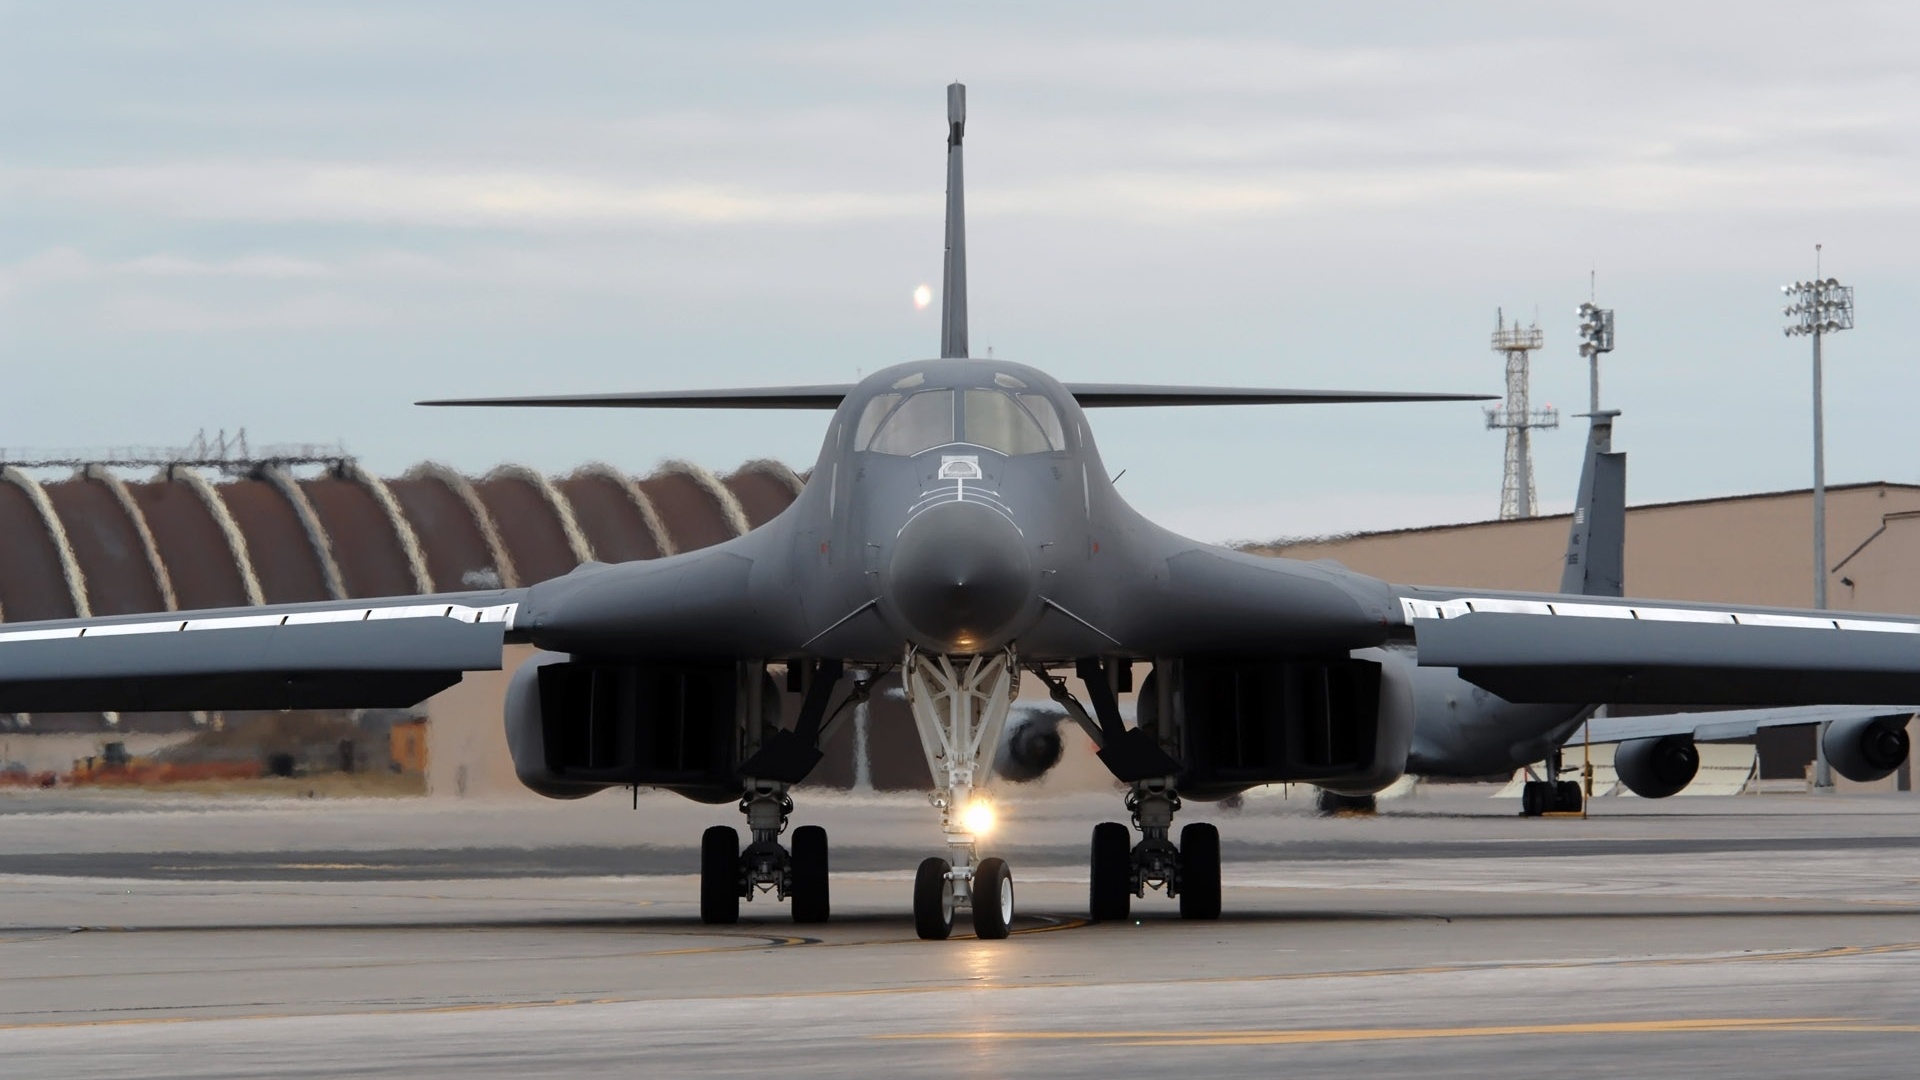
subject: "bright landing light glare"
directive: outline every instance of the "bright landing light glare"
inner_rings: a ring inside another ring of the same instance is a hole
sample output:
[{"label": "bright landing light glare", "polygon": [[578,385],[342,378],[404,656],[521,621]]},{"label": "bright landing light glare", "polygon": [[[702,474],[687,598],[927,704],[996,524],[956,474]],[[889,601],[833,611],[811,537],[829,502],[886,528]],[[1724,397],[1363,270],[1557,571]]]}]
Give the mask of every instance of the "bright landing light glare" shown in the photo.
[{"label": "bright landing light glare", "polygon": [[991,803],[983,800],[974,800],[964,809],[961,820],[964,826],[971,834],[982,835],[989,833],[995,824],[995,814]]}]

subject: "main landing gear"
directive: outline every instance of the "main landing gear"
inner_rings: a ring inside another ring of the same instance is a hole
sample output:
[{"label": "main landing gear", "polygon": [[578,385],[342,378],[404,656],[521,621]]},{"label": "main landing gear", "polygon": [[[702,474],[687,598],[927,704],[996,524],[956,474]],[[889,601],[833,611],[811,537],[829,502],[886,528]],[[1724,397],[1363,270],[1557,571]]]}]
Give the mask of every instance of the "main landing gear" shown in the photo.
[{"label": "main landing gear", "polygon": [[1177,900],[1183,919],[1216,920],[1221,913],[1221,859],[1219,831],[1210,823],[1191,823],[1182,828],[1178,848],[1170,840],[1173,816],[1181,804],[1178,795],[1164,780],[1135,782],[1125,802],[1143,839],[1134,845],[1127,825],[1109,821],[1096,826],[1092,835],[1089,910],[1094,921],[1119,921],[1128,919],[1132,897],[1144,897],[1148,888],[1158,888]]},{"label": "main landing gear", "polygon": [[1004,860],[992,857],[976,860],[978,837],[990,824],[990,809],[975,788],[984,782],[1017,690],[1019,673],[1012,653],[961,658],[925,655],[909,648],[901,671],[905,692],[936,787],[930,801],[940,812],[949,855],[924,859],[916,873],[913,896],[915,930],[921,939],[937,940],[949,937],[958,911],[968,911],[977,938],[1000,939],[1008,936],[1014,915],[1014,892],[1011,872]]},{"label": "main landing gear", "polygon": [[740,809],[747,815],[751,841],[743,851],[733,826],[712,826],[702,837],[700,906],[702,921],[709,924],[732,924],[738,920],[741,901],[760,893],[772,893],[780,900],[791,900],[792,918],[797,924],[827,923],[830,913],[828,839],[823,827],[810,825],[794,829],[789,848],[779,843],[794,805],[782,783],[756,783],[741,800]]},{"label": "main landing gear", "polygon": [[1124,661],[1084,659],[1075,666],[1093,708],[1091,716],[1063,680],[1038,667],[1033,670],[1048,685],[1051,696],[1100,747],[1098,756],[1116,778],[1130,785],[1125,803],[1142,838],[1135,844],[1126,824],[1103,822],[1092,833],[1089,910],[1096,922],[1127,919],[1132,899],[1155,887],[1178,901],[1183,919],[1216,920],[1221,913],[1221,860],[1219,832],[1211,823],[1193,823],[1182,828],[1178,847],[1171,841],[1172,820],[1182,803],[1174,782],[1183,767],[1170,751],[1181,746],[1181,716],[1177,710],[1164,707],[1159,697],[1171,689],[1152,676],[1142,687],[1134,728],[1124,726],[1115,692],[1125,688],[1130,672]]},{"label": "main landing gear", "polygon": [[1556,748],[1546,764],[1549,780],[1534,779],[1529,766],[1528,780],[1523,783],[1521,816],[1536,817],[1551,813],[1580,813],[1583,808],[1583,792],[1579,781],[1557,779],[1568,771],[1564,766],[1562,752]]},{"label": "main landing gear", "polygon": [[709,924],[737,923],[741,901],[771,892],[778,900],[790,900],[793,921],[804,924],[825,923],[830,917],[828,836],[822,827],[809,825],[794,829],[788,845],[780,843],[794,806],[788,787],[803,780],[822,757],[818,748],[853,707],[868,699],[873,684],[869,673],[856,673],[852,691],[830,715],[829,700],[843,672],[839,661],[825,660],[789,666],[789,688],[805,691],[793,730],[764,727],[770,714],[764,706],[776,691],[761,678],[749,679],[744,687],[739,737],[746,755],[739,772],[748,779],[738,808],[746,815],[750,839],[743,851],[733,826],[713,826],[702,837],[700,904],[702,921]]}]

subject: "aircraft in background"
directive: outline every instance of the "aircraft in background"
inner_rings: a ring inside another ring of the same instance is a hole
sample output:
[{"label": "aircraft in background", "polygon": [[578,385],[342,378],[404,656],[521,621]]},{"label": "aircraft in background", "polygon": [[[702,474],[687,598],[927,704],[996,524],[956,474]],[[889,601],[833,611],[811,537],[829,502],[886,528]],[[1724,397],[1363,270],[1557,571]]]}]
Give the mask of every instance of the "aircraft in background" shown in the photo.
[{"label": "aircraft in background", "polygon": [[[1220,834],[1207,822],[1172,830],[1183,799],[1218,799],[1267,782],[1310,782],[1348,795],[1378,792],[1404,773],[1423,709],[1435,708],[1417,673],[1441,667],[1515,705],[1578,705],[1589,701],[1733,704],[1869,703],[1920,698],[1920,620],[1396,585],[1329,564],[1253,556],[1182,538],[1142,517],[1114,491],[1089,427],[1087,409],[1181,405],[1466,400],[1481,396],[1064,383],[1030,365],[968,358],[962,166],[964,88],[948,87],[948,208],[941,357],[881,369],[856,384],[441,402],[512,406],[820,409],[832,413],[810,482],[790,507],[758,530],[709,548],[644,562],[588,566],[527,588],[7,625],[0,633],[0,711],[334,708],[412,705],[474,670],[497,669],[509,642],[543,650],[510,681],[504,716],[517,774],[531,790],[562,799],[629,784],[659,787],[744,811],[751,840],[720,824],[703,836],[700,907],[707,922],[733,922],[743,899],[771,893],[805,923],[829,917],[829,849],[824,831],[803,826],[781,843],[794,806],[790,791],[819,761],[821,736],[886,673],[899,674],[933,777],[947,852],[918,866],[911,905],[918,934],[943,939],[964,911],[981,938],[1005,937],[1015,914],[1011,869],[1000,857],[980,857],[980,800],[1020,679],[1037,678],[1096,731],[1101,762],[1124,784],[1138,839],[1118,821],[1094,827],[1090,885],[1094,914],[1105,918],[1151,887],[1166,890],[1187,918],[1214,919],[1221,909]],[[1135,662],[1150,664],[1130,727],[1116,705]],[[778,724],[781,693],[800,699],[793,726]]]},{"label": "aircraft in background", "polygon": [[[1745,739],[1772,727],[1820,724],[1825,753],[1841,775],[1862,782],[1885,778],[1908,757],[1907,723],[1916,710],[1911,706],[1839,706],[1720,710],[1614,717],[1595,704],[1511,703],[1447,668],[1419,667],[1418,658],[1400,657],[1420,700],[1407,771],[1418,776],[1465,778],[1511,773],[1543,762],[1545,777],[1530,775],[1522,787],[1522,815],[1580,811],[1584,790],[1563,764],[1564,749],[1587,744],[1619,744],[1613,761],[1621,783],[1640,797],[1659,798],[1679,793],[1693,780],[1701,763],[1696,743]],[[1612,451],[1612,429],[1617,410],[1593,413],[1563,567],[1561,594],[1619,599],[1624,591],[1625,454]],[[1373,797],[1332,794],[1321,803],[1325,809],[1371,808]]]}]

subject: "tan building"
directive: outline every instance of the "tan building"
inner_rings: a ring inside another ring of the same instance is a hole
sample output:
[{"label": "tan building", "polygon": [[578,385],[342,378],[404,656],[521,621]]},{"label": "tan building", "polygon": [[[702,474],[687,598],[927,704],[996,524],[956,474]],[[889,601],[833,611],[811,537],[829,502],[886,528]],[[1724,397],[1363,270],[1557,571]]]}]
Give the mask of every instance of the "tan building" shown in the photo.
[{"label": "tan building", "polygon": [[[1737,604],[1806,607],[1813,605],[1811,491],[1803,490],[1630,507],[1626,527],[1625,590],[1628,596]],[[1478,588],[1549,591],[1559,588],[1570,518],[1566,515],[1380,532],[1254,548],[1259,553],[1302,559],[1333,559],[1354,570],[1402,584],[1458,585]],[[1827,533],[1830,608],[1920,615],[1920,485],[1869,483],[1828,488]]]}]

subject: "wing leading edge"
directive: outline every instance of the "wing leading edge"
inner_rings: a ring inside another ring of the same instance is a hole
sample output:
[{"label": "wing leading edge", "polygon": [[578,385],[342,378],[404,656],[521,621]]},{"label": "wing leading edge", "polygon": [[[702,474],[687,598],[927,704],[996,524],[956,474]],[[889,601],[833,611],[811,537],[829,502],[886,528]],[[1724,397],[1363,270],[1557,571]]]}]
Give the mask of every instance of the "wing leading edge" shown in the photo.
[{"label": "wing leading edge", "polygon": [[1464,678],[1512,702],[1581,704],[1588,702],[1748,705],[1875,705],[1920,699],[1920,620],[1780,609],[1730,608],[1556,596],[1486,595],[1423,595],[1410,589],[1401,595],[1402,616],[1412,629],[1420,666],[1457,667]]},{"label": "wing leading edge", "polygon": [[[649,391],[622,393],[427,400],[415,403],[424,406],[504,407],[643,408],[833,410],[855,389],[852,384],[737,388],[684,391]],[[1411,392],[1322,390],[1087,383],[1068,383],[1067,388],[1083,408],[1174,406],[1428,402],[1495,400],[1490,395]]]},{"label": "wing leading edge", "polygon": [[459,681],[465,671],[498,669],[524,590],[493,593],[214,610],[186,613],[22,624],[16,629],[0,627],[0,712],[218,710],[410,706]]}]

